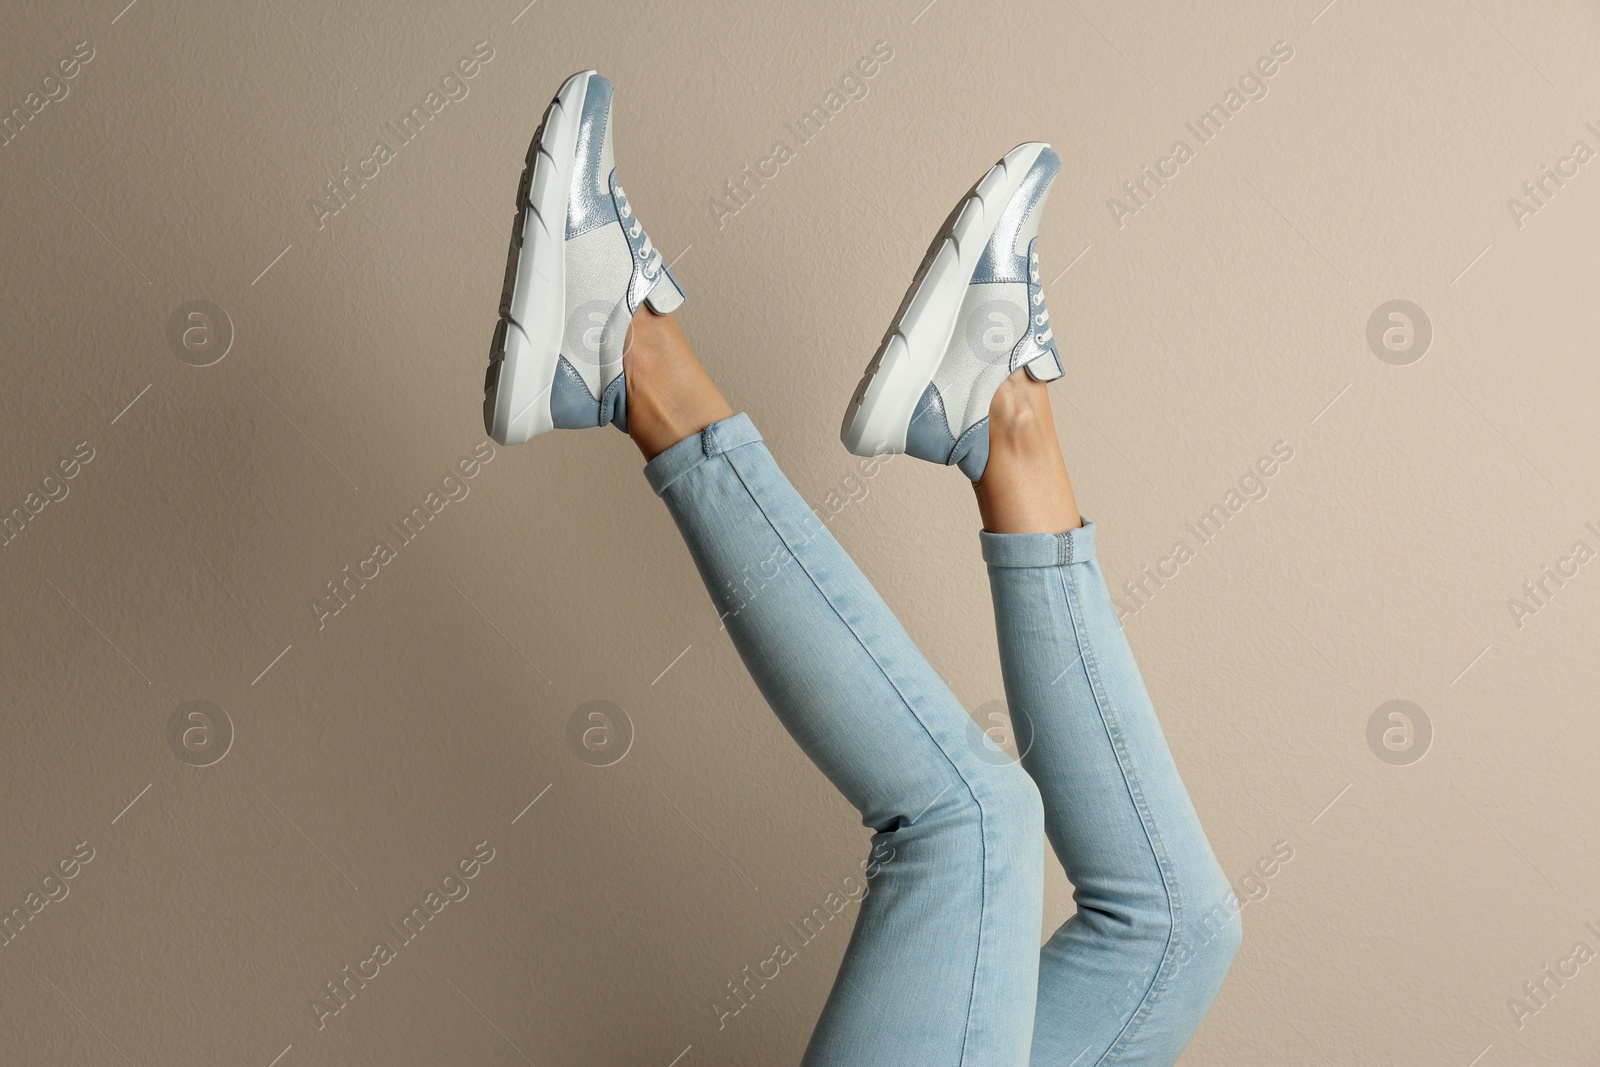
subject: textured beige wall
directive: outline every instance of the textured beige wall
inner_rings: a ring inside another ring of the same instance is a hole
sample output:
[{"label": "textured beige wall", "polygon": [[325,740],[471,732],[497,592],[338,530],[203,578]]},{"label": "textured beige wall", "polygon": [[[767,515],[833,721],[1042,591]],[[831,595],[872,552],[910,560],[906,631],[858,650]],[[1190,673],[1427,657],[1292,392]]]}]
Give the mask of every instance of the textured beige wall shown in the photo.
[{"label": "textured beige wall", "polygon": [[[1600,1052],[1600,876],[1596,637],[1600,630],[1600,420],[1595,419],[1600,111],[1596,8],[1573,2],[1115,4],[755,4],[691,0],[637,6],[569,1],[345,4],[10,3],[0,50],[4,108],[39,108],[0,150],[6,232],[0,509],[26,518],[0,551],[4,688],[0,906],[29,915],[0,950],[0,1061],[9,1064],[782,1064],[796,1062],[846,940],[852,909],[719,1031],[714,1003],[856,867],[866,833],[775,723],[732,651],[631,445],[618,433],[562,434],[516,450],[483,447],[479,393],[522,155],[543,107],[567,73],[593,65],[618,83],[619,165],[631,194],[691,293],[681,321],[735,406],[751,411],[802,494],[837,513],[831,524],[974,714],[1002,696],[974,507],[957,476],[899,461],[857,486],[836,435],[839,413],[937,223],[983,169],[1021,139],[1049,139],[1065,158],[1040,241],[1069,378],[1055,388],[1062,439],[1112,583],[1147,581],[1125,622],[1221,861],[1245,897],[1246,947],[1185,1064],[1595,1064]],[[336,214],[312,201],[478,47],[465,87]],[[320,1030],[312,999],[431,893],[460,892]],[[321,629],[312,602],[431,492],[439,514]],[[785,130],[880,42],[893,56],[809,145]],[[632,747],[610,767],[568,738],[574,713],[600,699],[625,713]],[[1207,144],[1185,129],[1279,43],[1291,55]],[[1188,528],[1277,446],[1293,454],[1207,543]],[[1396,353],[1368,344],[1368,321],[1392,299],[1422,308],[1432,343]],[[743,207],[715,198],[782,140],[795,156]],[[1138,201],[1121,190],[1183,139],[1193,155]],[[1399,752],[1368,741],[1369,720],[1390,700],[1410,701],[1413,732],[1379,714]],[[192,300],[231,322],[212,323],[175,346]],[[1066,881],[1052,864],[1048,922],[1069,914]],[[1547,165],[1569,174],[1535,200],[1522,191]]]}]

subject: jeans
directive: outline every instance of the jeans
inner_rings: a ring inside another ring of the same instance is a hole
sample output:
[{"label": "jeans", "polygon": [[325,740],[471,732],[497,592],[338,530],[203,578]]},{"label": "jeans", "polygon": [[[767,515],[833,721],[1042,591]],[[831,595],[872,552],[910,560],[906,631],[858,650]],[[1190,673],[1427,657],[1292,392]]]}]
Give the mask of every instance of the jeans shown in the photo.
[{"label": "jeans", "polygon": [[[1022,755],[1020,766],[985,737],[876,591],[783,475],[748,416],[741,412],[675,444],[646,464],[646,479],[665,502],[752,678],[787,731],[873,830],[871,878],[839,973],[808,1046],[804,1067],[843,1065],[1088,1067],[1173,1064],[1214,999],[1240,942],[1239,910],[1173,762],[1094,557],[1094,525],[1058,534],[979,534],[991,586],[1007,702]],[[1077,912],[1040,948],[1044,840],[1048,839],[1073,885]]]}]

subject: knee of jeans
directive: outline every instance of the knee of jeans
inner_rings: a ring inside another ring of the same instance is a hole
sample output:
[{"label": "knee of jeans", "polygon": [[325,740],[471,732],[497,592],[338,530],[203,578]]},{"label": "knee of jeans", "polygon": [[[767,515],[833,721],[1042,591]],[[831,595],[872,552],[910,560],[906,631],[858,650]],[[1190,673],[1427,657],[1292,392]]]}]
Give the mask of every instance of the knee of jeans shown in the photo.
[{"label": "knee of jeans", "polygon": [[1079,888],[1079,911],[1095,934],[1120,946],[1119,951],[1144,957],[1152,971],[1164,960],[1200,970],[1199,963],[1220,964],[1223,972],[1238,950],[1240,942],[1239,905],[1225,876],[1208,856],[1204,864],[1184,863],[1168,869],[1153,862],[1149,876],[1095,886],[1087,892]]},{"label": "knee of jeans", "polygon": [[1229,962],[1236,956],[1242,944],[1242,913],[1234,896],[1230,893],[1225,897],[1217,900],[1199,917],[1198,921],[1191,920],[1188,924],[1197,938],[1209,947],[1213,955],[1225,957]]},{"label": "knee of jeans", "polygon": [[1009,844],[1018,847],[1043,849],[1044,821],[1042,798],[1033,780],[1018,764],[1008,763],[998,765],[984,764],[977,770],[958,771],[935,802],[929,805],[915,822],[952,830],[959,827],[982,836],[987,845]]},{"label": "knee of jeans", "polygon": [[1203,987],[1209,986],[1214,994],[1229,969],[1242,944],[1242,913],[1236,897],[1219,869],[1215,880],[1222,887],[1184,909],[1175,960],[1179,972],[1187,970],[1196,975],[1192,985]]},{"label": "knee of jeans", "polygon": [[1038,848],[1042,853],[1044,837],[1044,816],[1042,798],[1034,779],[1017,763],[1007,763],[1000,765],[985,765],[973,791],[983,812],[985,823],[1026,848]]}]

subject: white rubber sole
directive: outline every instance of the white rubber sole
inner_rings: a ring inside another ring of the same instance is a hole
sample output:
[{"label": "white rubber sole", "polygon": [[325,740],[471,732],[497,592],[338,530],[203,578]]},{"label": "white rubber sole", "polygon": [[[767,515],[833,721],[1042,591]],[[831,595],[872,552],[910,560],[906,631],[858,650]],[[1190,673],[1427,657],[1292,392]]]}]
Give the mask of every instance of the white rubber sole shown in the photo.
[{"label": "white rubber sole", "polygon": [[517,444],[553,429],[549,398],[563,338],[565,311],[565,232],[579,126],[590,77],[596,72],[588,69],[567,79],[549,106],[531,144],[518,190],[517,213],[500,309],[485,380],[484,427],[492,439],[503,445]]},{"label": "white rubber sole", "polygon": [[851,453],[862,456],[904,452],[911,415],[943,359],[952,338],[963,299],[983,251],[1034,162],[1048,144],[1028,141],[1010,151],[973,187],[952,212],[929,249],[889,329],[851,398],[841,428],[841,440]]}]

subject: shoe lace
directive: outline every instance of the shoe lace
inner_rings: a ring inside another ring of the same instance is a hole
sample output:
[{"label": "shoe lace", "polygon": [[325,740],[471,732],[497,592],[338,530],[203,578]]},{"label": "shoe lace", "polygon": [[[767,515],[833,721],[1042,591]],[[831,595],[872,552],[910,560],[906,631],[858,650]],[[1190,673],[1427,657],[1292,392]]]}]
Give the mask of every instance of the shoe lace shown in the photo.
[{"label": "shoe lace", "polygon": [[642,225],[634,214],[620,183],[615,188],[618,204],[619,214],[624,223],[625,231],[630,241],[639,241],[637,252],[640,258],[644,261],[643,274],[647,279],[652,279],[661,271],[663,258],[658,250],[654,249],[650,238],[643,230]]},{"label": "shoe lace", "polygon": [[1044,295],[1041,287],[1037,251],[1030,250],[1029,271],[1032,292],[1031,303],[1036,312],[1033,316],[1033,323],[1037,328],[1034,334],[1034,340],[1037,345],[1043,346],[1053,338],[1053,332],[1049,325],[1049,311],[1044,305]]}]

